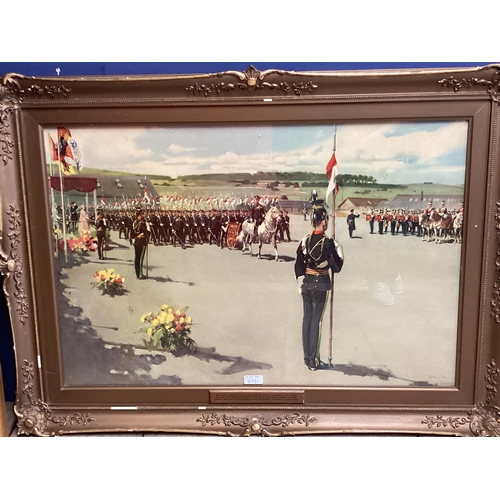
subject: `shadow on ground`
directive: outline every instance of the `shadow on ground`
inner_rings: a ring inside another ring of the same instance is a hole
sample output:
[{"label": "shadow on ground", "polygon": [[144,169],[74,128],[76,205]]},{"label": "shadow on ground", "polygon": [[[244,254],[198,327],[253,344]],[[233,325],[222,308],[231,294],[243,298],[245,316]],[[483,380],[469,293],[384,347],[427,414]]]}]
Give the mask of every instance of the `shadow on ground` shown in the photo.
[{"label": "shadow on ground", "polygon": [[410,386],[429,386],[433,385],[425,381],[414,381],[396,376],[391,371],[380,368],[371,368],[365,365],[349,364],[333,364],[330,366],[321,367],[318,369],[337,371],[349,376],[374,377],[387,381],[391,378],[403,380],[410,382]]},{"label": "shadow on ground", "polygon": [[[144,346],[106,342],[98,335],[96,328],[115,328],[92,324],[89,318],[83,316],[82,308],[71,305],[63,292],[72,288],[63,284],[67,276],[63,268],[71,268],[89,262],[84,256],[79,261],[74,260],[68,263],[56,262],[56,267],[60,328],[62,339],[64,363],[64,380],[66,386],[101,385],[123,386],[136,385],[182,385],[182,379],[176,375],[170,376],[163,375],[155,379],[148,374],[153,366],[167,361],[167,354],[149,352],[142,354],[135,353],[139,349],[146,350]],[[246,359],[240,356],[229,356],[217,353],[215,348],[197,347],[194,352],[178,353],[208,362],[212,361],[231,364],[218,373],[227,375],[254,370],[271,370],[273,365]],[[157,282],[177,282],[169,278],[149,277]],[[188,286],[195,286],[190,281]]]},{"label": "shadow on ground", "polygon": [[273,368],[270,364],[252,361],[239,356],[229,356],[220,354],[216,352],[215,348],[202,348],[198,347],[195,352],[191,353],[191,356],[207,362],[211,361],[226,362],[232,363],[229,367],[223,369],[220,373],[225,374],[233,374],[243,372],[247,372],[251,370],[269,370]]},{"label": "shadow on ground", "polygon": [[[62,281],[68,277],[64,272],[62,263],[56,262],[56,269],[60,328],[63,348],[64,370],[64,382],[66,386],[99,385],[180,385],[183,381],[177,376],[164,376],[154,379],[147,373],[151,371],[151,366],[160,364],[166,361],[166,356],[159,354],[146,354],[136,355],[131,346],[109,346],[98,336],[89,319],[82,316],[83,311],[81,307],[71,305],[63,292],[66,288]],[[69,268],[88,262],[85,258],[64,264]]]}]

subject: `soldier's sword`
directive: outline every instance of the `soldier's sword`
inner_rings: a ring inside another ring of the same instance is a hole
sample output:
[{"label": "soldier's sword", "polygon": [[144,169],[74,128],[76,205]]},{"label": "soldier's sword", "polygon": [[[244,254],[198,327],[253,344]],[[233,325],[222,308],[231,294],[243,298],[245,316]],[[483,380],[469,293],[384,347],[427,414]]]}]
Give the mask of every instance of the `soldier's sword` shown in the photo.
[{"label": "soldier's sword", "polygon": [[174,227],[173,232],[174,234],[177,239],[181,245],[184,250],[185,248],[185,242],[184,244],[178,235]]}]

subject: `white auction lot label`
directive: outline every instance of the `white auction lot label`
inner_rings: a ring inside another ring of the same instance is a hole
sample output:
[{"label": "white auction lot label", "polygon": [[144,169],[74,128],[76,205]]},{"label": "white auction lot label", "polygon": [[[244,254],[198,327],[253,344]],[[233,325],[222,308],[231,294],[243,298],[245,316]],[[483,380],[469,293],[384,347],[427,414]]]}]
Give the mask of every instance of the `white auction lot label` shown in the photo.
[{"label": "white auction lot label", "polygon": [[263,384],[263,375],[244,375],[244,384],[247,385],[256,385]]}]

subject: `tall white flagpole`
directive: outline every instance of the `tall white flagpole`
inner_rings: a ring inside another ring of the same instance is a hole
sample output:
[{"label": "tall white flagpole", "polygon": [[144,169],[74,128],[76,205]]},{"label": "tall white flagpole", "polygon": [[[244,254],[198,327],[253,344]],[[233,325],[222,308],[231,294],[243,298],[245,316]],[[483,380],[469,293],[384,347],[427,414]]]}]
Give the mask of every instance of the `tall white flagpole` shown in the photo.
[{"label": "tall white flagpole", "polygon": [[[331,284],[330,296],[329,325],[329,335],[328,354],[329,366],[332,367],[333,336],[333,314],[334,292],[334,274],[332,271]],[[336,188],[332,192],[331,217],[332,223],[331,225],[332,239],[335,240],[335,214]],[[336,138],[337,126],[335,123],[334,128],[334,136],[333,155],[336,151]],[[335,174],[332,170],[332,175],[336,175]],[[335,169],[335,165],[333,168]]]},{"label": "tall white flagpole", "polygon": [[59,145],[59,137],[57,134],[57,141],[56,145],[58,162],[59,166],[60,185],[61,191],[61,202],[62,208],[63,226],[62,231],[63,229],[63,233],[64,251],[65,261],[68,262],[67,246],[66,235],[66,208],[64,204],[64,189],[62,169],[62,165],[60,156]]}]

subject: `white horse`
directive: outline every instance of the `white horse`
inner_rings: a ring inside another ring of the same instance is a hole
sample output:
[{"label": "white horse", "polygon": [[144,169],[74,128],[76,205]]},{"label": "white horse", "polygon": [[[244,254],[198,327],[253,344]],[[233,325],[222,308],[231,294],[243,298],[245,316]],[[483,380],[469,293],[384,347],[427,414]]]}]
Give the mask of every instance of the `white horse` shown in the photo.
[{"label": "white horse", "polygon": [[[280,210],[273,205],[268,211],[261,225],[258,227],[257,234],[259,245],[258,258],[261,259],[261,249],[263,243],[270,243],[274,246],[275,252],[275,260],[278,262],[279,258],[276,239],[278,226],[281,219]],[[243,247],[242,252],[249,249],[251,255],[253,255],[252,248],[252,243],[254,236],[255,224],[247,220],[243,222],[242,227],[241,238]]]}]

